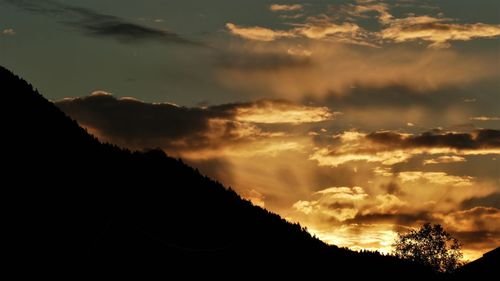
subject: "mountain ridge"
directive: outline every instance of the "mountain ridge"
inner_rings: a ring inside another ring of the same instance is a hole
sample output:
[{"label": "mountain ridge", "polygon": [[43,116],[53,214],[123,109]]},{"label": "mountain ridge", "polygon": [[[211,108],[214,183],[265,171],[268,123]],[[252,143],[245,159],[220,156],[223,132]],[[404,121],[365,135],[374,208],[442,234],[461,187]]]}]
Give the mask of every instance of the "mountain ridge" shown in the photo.
[{"label": "mountain ridge", "polygon": [[181,272],[187,276],[203,275],[231,279],[243,272],[251,277],[266,276],[293,277],[305,275],[316,278],[335,272],[336,276],[396,279],[406,276],[429,279],[438,277],[430,269],[402,260],[374,253],[359,253],[327,244],[312,236],[298,224],[291,224],[277,215],[253,205],[219,183],[210,179],[177,159],[170,158],[162,151],[135,152],[100,142],[41,95],[29,84],[0,65],[0,89],[5,102],[2,119],[6,142],[3,160],[7,167],[4,171],[9,202],[8,233],[13,263],[20,262],[26,266],[43,265],[44,270],[60,272],[63,267],[74,272],[90,272],[96,269],[109,271],[119,269],[122,273],[134,269],[149,268],[167,277]]},{"label": "mountain ridge", "polygon": [[469,280],[478,276],[498,276],[500,273],[500,269],[497,267],[500,263],[500,247],[498,247],[486,253],[481,257],[477,259],[466,264],[457,270],[456,274],[464,279],[469,279]]}]

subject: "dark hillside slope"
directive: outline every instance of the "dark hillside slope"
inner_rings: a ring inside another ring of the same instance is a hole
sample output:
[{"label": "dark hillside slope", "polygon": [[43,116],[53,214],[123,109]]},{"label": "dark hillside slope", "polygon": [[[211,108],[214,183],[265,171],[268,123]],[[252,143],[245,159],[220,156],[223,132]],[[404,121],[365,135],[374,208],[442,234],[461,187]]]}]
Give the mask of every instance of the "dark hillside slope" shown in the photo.
[{"label": "dark hillside slope", "polygon": [[463,266],[460,269],[459,268],[455,274],[456,277],[466,280],[472,280],[478,277],[485,277],[496,278],[493,276],[500,276],[500,247],[499,247],[489,252],[484,254],[482,257]]},{"label": "dark hillside slope", "polygon": [[[13,266],[22,266],[24,271],[34,271],[34,267],[42,267],[46,271],[61,272],[67,270],[77,276],[99,268],[121,273],[146,267],[166,277],[182,272],[188,275],[210,275],[234,280],[238,276],[268,277],[329,276],[333,279],[341,279],[345,276],[396,279],[405,276],[428,278],[433,276],[427,269],[393,258],[369,253],[362,254],[327,245],[313,237],[298,225],[289,223],[279,217],[240,198],[237,194],[160,151],[132,152],[107,144],[102,144],[43,97],[27,83],[0,66],[0,92],[3,101],[1,121],[4,143],[2,154],[2,184],[6,209],[5,231],[6,253]],[[241,275],[230,275],[235,272]]]}]

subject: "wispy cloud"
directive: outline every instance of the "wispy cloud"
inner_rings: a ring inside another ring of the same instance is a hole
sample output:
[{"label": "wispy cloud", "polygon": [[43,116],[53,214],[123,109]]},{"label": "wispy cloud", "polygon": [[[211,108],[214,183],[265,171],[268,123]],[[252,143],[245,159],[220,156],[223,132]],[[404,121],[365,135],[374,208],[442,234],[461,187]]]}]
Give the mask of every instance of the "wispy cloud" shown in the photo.
[{"label": "wispy cloud", "polygon": [[424,160],[423,164],[425,165],[434,164],[442,164],[451,163],[466,162],[466,158],[459,156],[441,156],[436,158]]},{"label": "wispy cloud", "polygon": [[75,28],[79,31],[86,35],[96,37],[113,39],[123,43],[157,42],[171,44],[169,43],[197,46],[203,46],[203,44],[185,38],[178,34],[171,31],[151,27],[135,23],[131,21],[115,16],[101,13],[91,9],[60,3],[56,1],[9,0],[3,0],[9,3],[27,11],[55,18],[61,23]]},{"label": "wispy cloud", "polygon": [[[500,25],[480,23],[457,23],[454,19],[424,15],[419,16],[412,14],[405,17],[397,18],[391,12],[392,7],[389,3],[359,2],[355,4],[344,4],[331,8],[332,12],[307,17],[304,22],[286,30],[274,30],[269,28],[256,26],[252,27],[239,27],[240,32],[234,32],[235,25],[228,26],[229,30],[234,34],[249,40],[271,41],[291,37],[319,40],[329,40],[344,43],[378,47],[385,43],[399,43],[418,40],[428,42],[430,48],[449,48],[452,41],[468,41],[483,38],[494,38],[500,36]],[[358,24],[358,19],[367,19],[373,17],[372,12],[376,12],[374,17],[382,24],[379,31],[368,31]],[[290,11],[303,9],[302,5],[273,5],[269,8],[273,11]],[[250,31],[264,33],[268,36],[256,36]]]},{"label": "wispy cloud", "polygon": [[433,172],[411,171],[406,171],[398,174],[398,178],[399,177],[403,183],[408,182],[412,182],[421,181],[428,182],[439,185],[456,186],[472,186],[474,178],[469,176],[461,176],[449,175],[444,172]]},{"label": "wispy cloud", "polygon": [[414,16],[406,18],[389,20],[389,26],[381,31],[381,37],[384,39],[390,39],[396,42],[402,42],[420,40],[430,42],[429,47],[436,48],[445,48],[450,47],[450,41],[469,41],[478,38],[493,38],[500,35],[500,25],[494,25],[481,23],[463,24],[453,23],[453,19],[441,18],[436,18],[428,16]]},{"label": "wispy cloud", "polygon": [[232,23],[227,23],[226,26],[230,33],[241,37],[246,39],[260,41],[273,41],[280,38],[294,37],[295,36],[292,32],[286,31],[273,30],[273,29],[255,26],[251,27],[245,27],[236,25]]},{"label": "wispy cloud", "polygon": [[472,121],[500,121],[500,117],[494,116],[477,116],[475,117],[470,117],[469,119]]},{"label": "wispy cloud", "polygon": [[296,27],[291,30],[293,33],[308,39],[332,41],[336,42],[374,47],[379,47],[378,43],[372,34],[357,24],[349,22],[337,23],[333,22],[332,18],[325,15],[315,16],[309,17],[304,24],[295,24]]},{"label": "wispy cloud", "polygon": [[16,34],[15,30],[11,28],[7,28],[7,29],[2,30],[1,34],[6,35],[14,35]]},{"label": "wispy cloud", "polygon": [[303,5],[299,4],[288,4],[290,5],[284,4],[273,4],[271,5],[270,5],[269,9],[274,12],[283,12],[296,11],[300,11],[304,9]]},{"label": "wispy cloud", "polygon": [[330,120],[338,113],[332,113],[328,107],[315,107],[296,104],[286,101],[274,101],[264,100],[251,103],[242,104],[236,108],[235,112],[236,120],[245,122],[249,122],[265,124],[270,124],[289,123],[293,124],[310,123],[315,123]]},{"label": "wispy cloud", "polygon": [[246,27],[236,25],[232,23],[227,23],[226,27],[231,34],[250,40],[269,42],[285,38],[305,38],[315,40],[324,40],[377,47],[376,43],[370,41],[366,39],[372,35],[368,32],[356,24],[352,23],[347,23],[338,24],[331,22],[330,18],[324,15],[316,17],[309,17],[305,23],[295,23],[293,28],[285,30],[277,30],[269,28],[257,26]]},{"label": "wispy cloud", "polygon": [[375,34],[385,40],[389,39],[396,43],[419,40],[430,42],[429,47],[434,48],[445,48],[450,47],[450,42],[455,41],[468,41],[480,38],[493,38],[500,35],[500,25],[479,23],[469,23],[463,24],[455,23],[454,19],[426,15],[418,16],[412,14],[407,17],[397,18],[390,12],[391,5],[384,3],[375,3],[369,2],[356,5],[344,5],[342,11],[350,17],[357,18],[368,18],[367,12],[377,12],[376,17],[383,26],[381,30]]}]

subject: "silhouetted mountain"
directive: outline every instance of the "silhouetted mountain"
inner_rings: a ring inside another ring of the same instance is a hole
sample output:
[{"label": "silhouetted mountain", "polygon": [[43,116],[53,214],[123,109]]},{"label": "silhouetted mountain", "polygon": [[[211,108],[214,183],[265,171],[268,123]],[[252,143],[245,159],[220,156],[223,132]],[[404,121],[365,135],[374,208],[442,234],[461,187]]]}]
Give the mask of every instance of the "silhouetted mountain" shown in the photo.
[{"label": "silhouetted mountain", "polygon": [[493,276],[500,276],[500,247],[497,248],[489,252],[484,254],[482,257],[463,266],[456,272],[455,276],[461,279],[467,280],[471,280],[478,277],[487,277],[496,278]]},{"label": "silhouetted mountain", "polygon": [[273,214],[242,199],[233,191],[202,175],[179,160],[168,157],[162,151],[133,152],[108,144],[102,144],[43,97],[27,83],[0,66],[0,88],[3,100],[2,125],[4,143],[2,157],[4,196],[7,220],[4,226],[6,248],[4,253],[12,266],[19,267],[18,274],[31,273],[41,276],[39,270],[51,272],[50,276],[69,273],[72,278],[101,270],[121,275],[140,270],[145,274],[153,272],[162,278],[183,275],[174,279],[185,279],[190,276],[208,276],[234,280],[245,278],[255,279],[305,277],[309,280],[322,276],[329,279],[368,278],[401,279],[405,277],[430,279],[435,276],[429,269],[404,261],[374,253],[360,253],[327,245],[311,235],[297,224],[292,224]]}]

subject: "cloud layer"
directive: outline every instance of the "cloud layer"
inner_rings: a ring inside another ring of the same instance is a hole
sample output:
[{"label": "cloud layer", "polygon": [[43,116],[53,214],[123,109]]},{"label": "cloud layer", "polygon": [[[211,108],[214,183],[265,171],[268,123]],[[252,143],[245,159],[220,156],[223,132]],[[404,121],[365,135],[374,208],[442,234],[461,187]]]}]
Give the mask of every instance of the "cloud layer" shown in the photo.
[{"label": "cloud layer", "polygon": [[336,166],[354,161],[362,161],[380,163],[384,165],[392,165],[405,162],[417,155],[426,154],[432,155],[447,154],[452,156],[475,155],[500,154],[500,131],[496,130],[480,129],[469,133],[444,132],[439,130],[426,132],[415,135],[389,131],[381,132],[376,132],[368,134],[355,131],[347,131],[333,136],[332,142],[328,147],[319,149],[309,158],[318,161],[319,165]]},{"label": "cloud layer", "polygon": [[[418,40],[429,43],[429,48],[449,48],[452,41],[468,41],[479,38],[493,38],[500,35],[500,25],[477,23],[456,23],[453,19],[424,15],[420,16],[410,15],[406,17],[396,18],[391,12],[392,5],[385,3],[367,2],[369,3],[348,4],[333,6],[325,13],[307,17],[305,22],[292,24],[294,27],[284,30],[275,30],[259,26],[249,27],[238,26],[232,23],[226,25],[229,31],[233,34],[249,40],[272,41],[284,38],[298,37],[317,40],[328,40],[345,43],[377,47],[385,43],[398,43]],[[376,14],[375,18],[379,21],[382,27],[379,31],[368,31],[356,22],[360,19],[369,19],[372,13]],[[300,5],[275,5],[270,6],[271,11],[295,11],[305,9]]]},{"label": "cloud layer", "polygon": [[468,41],[479,38],[493,38],[500,35],[500,25],[493,25],[481,23],[467,24],[463,24],[453,23],[453,19],[439,18],[435,18],[427,16],[419,16],[417,17],[409,17],[395,20],[391,20],[388,27],[382,30],[380,34],[383,39],[389,39],[399,43],[408,41],[421,40],[430,42],[429,47],[434,48],[447,48],[451,46],[450,41]]},{"label": "cloud layer", "polygon": [[[320,238],[331,243],[356,249],[374,249],[386,252],[391,252],[391,244],[398,232],[406,231],[427,222],[440,223],[466,246],[466,255],[476,255],[472,249],[483,249],[497,244],[500,240],[498,225],[490,222],[498,220],[500,215],[500,210],[498,204],[494,207],[473,207],[462,210],[439,211],[435,209],[434,203],[423,203],[410,197],[384,193],[375,195],[369,193],[362,187],[357,186],[353,187],[332,187],[321,190],[312,194],[310,200],[299,200],[293,206],[297,213],[296,216],[302,221],[311,226],[313,233],[317,234]],[[475,199],[471,199],[463,202],[470,202]]]},{"label": "cloud layer", "polygon": [[131,148],[153,148],[160,147],[170,153],[201,156],[205,153],[222,153],[222,150],[226,152],[251,154],[256,153],[267,153],[271,154],[281,150],[298,149],[300,144],[283,140],[286,133],[278,131],[269,131],[259,127],[259,123],[268,125],[315,123],[333,119],[334,115],[328,108],[299,105],[290,102],[279,100],[264,100],[246,103],[234,103],[201,108],[189,108],[167,103],[150,104],[131,98],[115,98],[110,94],[102,91],[98,91],[87,97],[66,99],[56,102],[59,107],[70,116],[78,121],[91,132],[103,139]]}]

